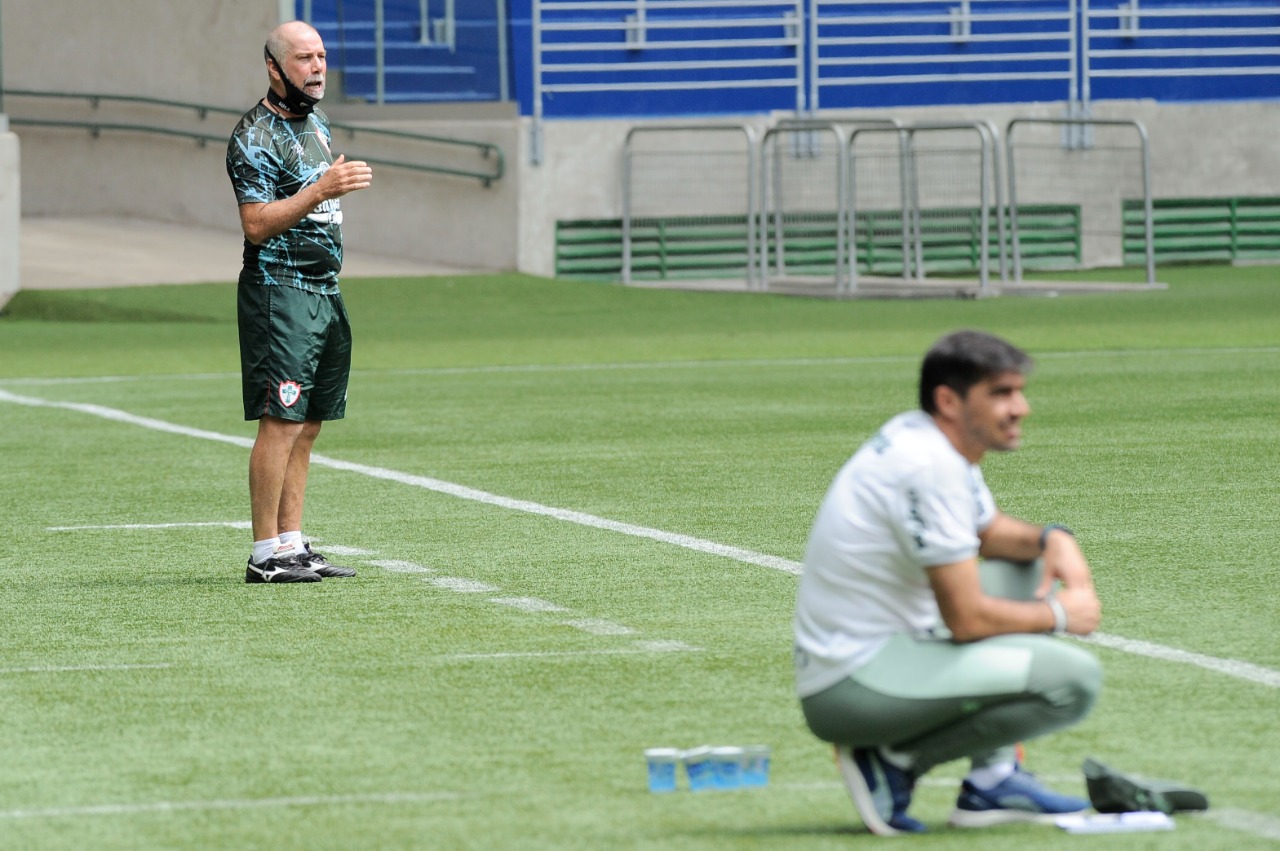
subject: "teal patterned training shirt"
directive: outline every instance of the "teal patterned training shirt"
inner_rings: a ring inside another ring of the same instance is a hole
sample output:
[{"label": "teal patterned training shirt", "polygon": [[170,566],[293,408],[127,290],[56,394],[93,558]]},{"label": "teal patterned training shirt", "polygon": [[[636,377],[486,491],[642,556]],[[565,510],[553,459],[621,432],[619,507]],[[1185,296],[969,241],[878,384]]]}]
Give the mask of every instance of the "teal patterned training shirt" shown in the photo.
[{"label": "teal patterned training shirt", "polygon": [[[333,160],[330,146],[331,134],[327,116],[318,109],[304,118],[288,120],[277,115],[260,102],[240,119],[228,143],[226,166],[239,204],[266,203],[291,197],[324,174]],[[245,239],[241,280],[262,285],[283,285],[323,294],[338,293],[338,276],[342,263],[342,214],[339,198],[322,203],[291,229],[256,246]]]}]

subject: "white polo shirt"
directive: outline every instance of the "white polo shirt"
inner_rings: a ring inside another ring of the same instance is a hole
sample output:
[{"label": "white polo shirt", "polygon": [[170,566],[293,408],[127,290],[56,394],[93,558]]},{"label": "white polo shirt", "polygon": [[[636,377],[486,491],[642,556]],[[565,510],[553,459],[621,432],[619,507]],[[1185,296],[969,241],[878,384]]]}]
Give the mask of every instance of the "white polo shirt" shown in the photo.
[{"label": "white polo shirt", "polygon": [[817,693],[847,677],[868,661],[894,633],[925,631],[941,624],[941,616],[925,570],[930,567],[958,562],[978,555],[979,535],[996,517],[995,503],[978,467],[959,454],[929,415],[919,409],[894,417],[843,466],[828,490],[811,531],[798,592],[794,624],[797,691],[802,698]]}]

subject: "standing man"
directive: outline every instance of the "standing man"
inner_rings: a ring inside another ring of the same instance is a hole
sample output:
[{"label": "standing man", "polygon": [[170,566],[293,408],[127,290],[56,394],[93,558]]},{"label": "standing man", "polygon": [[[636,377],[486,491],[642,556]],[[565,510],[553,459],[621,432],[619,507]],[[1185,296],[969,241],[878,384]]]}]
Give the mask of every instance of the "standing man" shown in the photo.
[{"label": "standing man", "polygon": [[1055,636],[1067,633],[1086,635],[1098,628],[1101,612],[1089,567],[1072,533],[1064,527],[1034,525],[999,512],[978,466],[986,452],[1016,450],[1030,408],[1023,392],[1032,359],[1008,342],[983,332],[959,331],[937,341],[924,358],[919,385],[920,409],[896,416],[858,450],[837,475],[820,508],[809,538],[794,623],[797,688],[806,722],[817,737],[835,744],[837,763],[858,812],[871,832],[882,835],[924,831],[926,826],[906,813],[916,781],[937,765],[964,757],[972,763],[948,824],[971,828],[1017,821],[1050,821],[1058,815],[1086,809],[1089,802],[1049,791],[1016,762],[1016,743],[1070,726],[1089,712],[1101,687],[1100,667],[1092,654]]},{"label": "standing man", "polygon": [[237,199],[245,241],[238,290],[238,316],[245,418],[259,423],[248,467],[254,543],[245,578],[247,583],[314,582],[324,577],[355,576],[355,570],[331,564],[302,538],[301,523],[311,451],[323,421],[341,419],[345,413],[352,335],[337,280],[342,265],[341,196],[370,186],[373,170],[365,163],[331,156],[328,117],[314,106],[324,96],[327,57],[321,37],[310,25],[296,20],[278,27],[268,35],[263,54],[270,85],[267,96],[242,117],[229,140],[226,164]]}]

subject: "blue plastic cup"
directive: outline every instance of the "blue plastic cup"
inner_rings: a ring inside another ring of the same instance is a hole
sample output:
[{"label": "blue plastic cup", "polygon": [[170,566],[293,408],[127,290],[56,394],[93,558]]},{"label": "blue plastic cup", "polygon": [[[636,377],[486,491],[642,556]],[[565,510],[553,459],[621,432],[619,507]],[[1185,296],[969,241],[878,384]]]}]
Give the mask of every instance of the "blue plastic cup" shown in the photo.
[{"label": "blue plastic cup", "polygon": [[744,754],[742,776],[742,786],[747,787],[762,787],[768,785],[771,756],[771,750],[769,746],[763,745],[753,745],[744,747]]},{"label": "blue plastic cup", "polygon": [[711,790],[716,788],[715,764],[712,760],[712,749],[704,746],[683,752],[683,760],[690,789],[695,792]]},{"label": "blue plastic cup", "polygon": [[742,772],[744,757],[744,749],[740,747],[727,746],[713,748],[711,752],[715,788],[722,790],[731,790],[740,788],[743,784]]},{"label": "blue plastic cup", "polygon": [[681,751],[674,748],[652,748],[645,750],[644,754],[646,759],[649,791],[654,793],[673,792],[677,787],[677,767],[681,758]]}]

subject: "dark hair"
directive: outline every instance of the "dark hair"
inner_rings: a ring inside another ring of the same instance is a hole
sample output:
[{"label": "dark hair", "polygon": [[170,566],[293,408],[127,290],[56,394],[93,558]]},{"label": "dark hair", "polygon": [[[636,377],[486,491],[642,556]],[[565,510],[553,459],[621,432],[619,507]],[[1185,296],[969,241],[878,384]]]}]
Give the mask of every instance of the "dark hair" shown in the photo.
[{"label": "dark hair", "polygon": [[1006,372],[1028,373],[1033,365],[1032,359],[1027,353],[998,337],[981,331],[960,330],[941,337],[927,352],[922,363],[919,390],[920,407],[929,414],[936,413],[935,390],[941,386],[950,387],[963,398],[973,385]]}]

